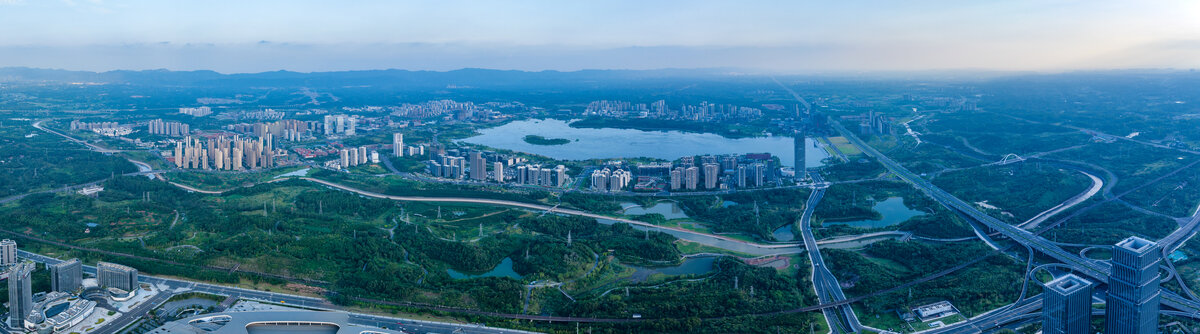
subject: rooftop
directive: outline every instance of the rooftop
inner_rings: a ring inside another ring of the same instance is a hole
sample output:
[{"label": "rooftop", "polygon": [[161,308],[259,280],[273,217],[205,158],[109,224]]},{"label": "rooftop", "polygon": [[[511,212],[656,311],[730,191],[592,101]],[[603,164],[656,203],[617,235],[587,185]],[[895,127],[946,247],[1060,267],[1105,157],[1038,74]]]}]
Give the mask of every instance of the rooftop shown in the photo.
[{"label": "rooftop", "polygon": [[96,267],[107,267],[116,269],[124,271],[132,271],[137,269],[131,267],[119,264],[106,262],[98,262]]},{"label": "rooftop", "polygon": [[1132,236],[1117,243],[1116,246],[1122,248],[1141,254],[1145,253],[1153,249],[1156,243],[1136,236]]},{"label": "rooftop", "polygon": [[1073,274],[1068,274],[1050,281],[1044,285],[1049,289],[1054,290],[1060,293],[1065,294],[1084,288],[1092,284],[1092,282],[1082,278]]},{"label": "rooftop", "polygon": [[395,331],[349,324],[349,314],[342,312],[298,311],[267,311],[227,312],[206,314],[170,322],[150,332],[152,334],[201,334],[205,333],[222,334],[264,334],[304,332],[309,333],[348,334],[385,334],[402,333]]}]

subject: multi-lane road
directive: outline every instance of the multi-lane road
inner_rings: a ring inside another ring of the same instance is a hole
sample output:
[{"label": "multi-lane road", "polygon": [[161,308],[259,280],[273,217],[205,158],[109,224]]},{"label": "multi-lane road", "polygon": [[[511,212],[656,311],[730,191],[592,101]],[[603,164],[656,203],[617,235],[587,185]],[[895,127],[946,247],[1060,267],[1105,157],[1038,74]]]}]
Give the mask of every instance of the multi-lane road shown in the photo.
[{"label": "multi-lane road", "polygon": [[[969,217],[1000,233],[1018,243],[1029,247],[1069,266],[1078,273],[1085,275],[1097,282],[1106,283],[1112,267],[1107,263],[1088,260],[1066,251],[1054,243],[1033,233],[1006,223],[988,215],[927,181],[876,150],[836,122],[831,122],[832,126],[864,152],[881,163],[890,171],[905,181],[915,186],[940,203]],[[1188,299],[1166,289],[1162,291],[1162,305],[1182,311],[1200,319],[1200,302]],[[1159,242],[1169,246],[1185,241],[1195,233],[1196,224],[1191,222]]]},{"label": "multi-lane road", "polygon": [[[982,212],[973,206],[932,184],[878,151],[847,130],[838,121],[831,121],[831,126],[869,156],[877,160],[895,175],[914,186],[943,205],[967,216],[1000,233],[1018,243],[1031,248],[1069,266],[1075,271],[1102,283],[1107,282],[1111,267],[1108,263],[1088,260],[1066,251],[1057,245],[1033,233],[1001,221]],[[1200,302],[1189,299],[1165,289],[1161,291],[1163,305],[1178,310],[1192,318],[1200,318]],[[1195,218],[1167,237],[1159,241],[1168,249],[1172,249],[1194,235],[1200,218]],[[1026,315],[1012,314],[1030,306],[1023,307],[1011,306],[1008,310],[996,316],[994,323],[1019,320]],[[781,87],[790,92],[799,102],[806,103],[796,92],[780,82]],[[973,319],[972,324],[978,324],[980,319]],[[985,324],[990,318],[982,319]]]},{"label": "multi-lane road", "polygon": [[704,233],[680,228],[659,226],[644,222],[623,218],[606,216],[583,211],[539,204],[503,200],[462,197],[441,197],[399,196],[382,194],[359,189],[336,183],[315,178],[301,177],[300,179],[320,184],[340,190],[352,192],[363,196],[401,201],[461,203],[482,204],[515,207],[546,212],[592,218],[605,222],[618,222],[625,223],[645,229],[664,232],[683,239],[707,245],[734,251],[757,255],[800,253],[804,249],[797,243],[763,244],[745,241],[718,235]]},{"label": "multi-lane road", "polygon": [[[112,334],[133,323],[175,294],[187,292],[200,292],[292,306],[311,309],[334,311],[346,311],[341,307],[328,302],[325,299],[218,285],[168,278],[144,275],[139,275],[139,282],[165,287],[159,294],[144,302],[107,325],[93,332],[99,334]],[[351,323],[376,327],[382,327],[420,333],[530,333],[525,331],[488,327],[475,324],[461,324],[426,321],[350,312]],[[63,260],[25,251],[18,251],[19,256],[39,263],[56,264]],[[96,271],[94,266],[82,266],[85,273],[94,275]]]},{"label": "multi-lane road", "polygon": [[[826,304],[844,301],[846,298],[836,278],[830,271],[824,262],[815,238],[812,232],[811,217],[817,205],[822,198],[825,191],[823,187],[814,190],[808,199],[802,216],[798,223],[812,268],[812,281],[820,304]],[[832,331],[836,333],[855,332],[861,332],[862,326],[850,305],[843,305],[836,307],[826,308],[822,311]]]}]

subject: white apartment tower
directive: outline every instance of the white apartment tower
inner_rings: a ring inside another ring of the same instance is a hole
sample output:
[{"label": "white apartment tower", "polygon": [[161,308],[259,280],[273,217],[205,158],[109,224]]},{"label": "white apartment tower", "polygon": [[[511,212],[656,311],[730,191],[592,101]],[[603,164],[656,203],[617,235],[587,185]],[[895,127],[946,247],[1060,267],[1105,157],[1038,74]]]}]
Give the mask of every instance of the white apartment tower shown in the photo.
[{"label": "white apartment tower", "polygon": [[17,245],[15,241],[10,239],[5,239],[0,242],[0,266],[5,266],[12,265],[17,263]]},{"label": "white apartment tower", "polygon": [[399,133],[394,133],[392,142],[393,146],[393,156],[400,157],[404,155],[403,148],[404,144],[403,139],[403,134]]}]

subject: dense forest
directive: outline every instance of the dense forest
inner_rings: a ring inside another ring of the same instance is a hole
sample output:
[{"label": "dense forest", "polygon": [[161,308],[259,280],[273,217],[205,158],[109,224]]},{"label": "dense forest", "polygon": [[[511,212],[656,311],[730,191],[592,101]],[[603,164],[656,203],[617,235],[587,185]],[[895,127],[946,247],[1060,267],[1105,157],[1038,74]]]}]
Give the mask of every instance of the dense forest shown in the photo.
[{"label": "dense forest", "polygon": [[97,181],[116,175],[138,171],[136,166],[118,156],[107,155],[90,151],[77,144],[66,144],[63,138],[39,131],[30,126],[0,126],[0,198],[21,194],[36,190],[42,190]]},{"label": "dense forest", "polygon": [[[245,279],[277,286],[290,281],[320,287],[335,295],[442,305],[499,312],[522,313],[527,281],[564,281],[569,292],[583,298],[576,302],[561,301],[562,295],[538,293],[533,296],[544,312],[574,316],[607,317],[641,313],[656,317],[719,317],[780,310],[814,302],[804,270],[792,277],[768,268],[751,267],[733,259],[716,260],[713,272],[653,288],[625,279],[634,266],[658,266],[679,263],[681,256],[673,236],[660,232],[646,231],[621,223],[606,225],[589,218],[547,215],[502,208],[404,203],[368,198],[320,187],[298,179],[235,189],[220,196],[186,192],[161,181],[138,177],[117,177],[104,183],[106,190],[94,198],[68,194],[40,194],[0,207],[0,228],[76,245],[145,257],[140,259],[70,250],[19,238],[24,247],[80,257],[85,261],[107,260],[132,265],[149,274],[175,275],[220,282],[232,282]],[[507,257],[520,279],[505,277],[454,279],[447,272],[481,273],[492,270]],[[803,199],[806,193],[782,192],[736,198],[772,206]],[[809,315],[755,319],[748,323],[808,324]],[[628,298],[599,294],[625,285],[633,290]],[[700,321],[701,325],[739,326],[735,323]],[[734,275],[742,283],[741,290],[731,290]],[[232,267],[238,263],[239,273],[219,269]],[[668,296],[678,303],[661,303]],[[663,321],[644,326],[666,326]]]},{"label": "dense forest", "polygon": [[795,222],[801,215],[810,190],[801,188],[795,189],[782,189],[748,192],[741,192],[717,196],[692,196],[676,198],[680,206],[688,216],[711,225],[714,232],[741,232],[762,240],[772,240],[771,234],[774,229]]}]

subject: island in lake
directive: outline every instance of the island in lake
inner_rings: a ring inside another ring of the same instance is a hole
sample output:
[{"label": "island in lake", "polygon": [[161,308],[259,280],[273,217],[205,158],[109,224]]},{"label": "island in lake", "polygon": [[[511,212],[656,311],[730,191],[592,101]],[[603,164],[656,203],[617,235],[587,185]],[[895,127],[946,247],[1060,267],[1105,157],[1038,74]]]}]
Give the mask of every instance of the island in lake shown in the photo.
[{"label": "island in lake", "polygon": [[530,144],[537,145],[543,145],[547,146],[558,145],[563,145],[571,142],[570,140],[561,138],[547,138],[542,136],[536,135],[527,135],[524,137],[524,141]]}]

